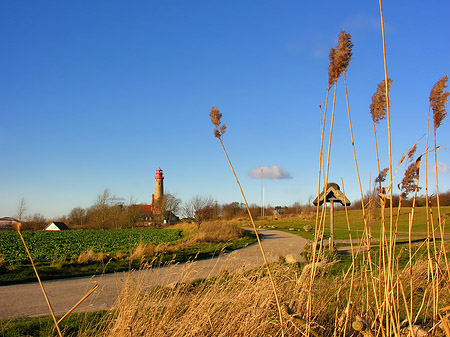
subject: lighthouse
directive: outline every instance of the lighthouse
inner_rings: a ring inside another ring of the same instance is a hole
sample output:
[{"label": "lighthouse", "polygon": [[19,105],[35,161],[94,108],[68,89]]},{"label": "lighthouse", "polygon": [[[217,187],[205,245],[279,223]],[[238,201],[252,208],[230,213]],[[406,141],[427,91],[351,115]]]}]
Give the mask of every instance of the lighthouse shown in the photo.
[{"label": "lighthouse", "polygon": [[153,204],[158,203],[162,198],[164,194],[163,182],[164,178],[162,169],[160,168],[156,170],[155,179],[155,192],[153,198]]}]

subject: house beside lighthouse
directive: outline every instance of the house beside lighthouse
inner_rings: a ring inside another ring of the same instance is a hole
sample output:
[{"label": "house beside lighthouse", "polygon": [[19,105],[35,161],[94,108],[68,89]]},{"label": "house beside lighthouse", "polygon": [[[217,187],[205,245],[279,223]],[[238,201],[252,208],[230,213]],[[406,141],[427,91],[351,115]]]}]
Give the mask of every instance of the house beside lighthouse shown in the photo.
[{"label": "house beside lighthouse", "polygon": [[152,203],[149,205],[133,205],[140,209],[145,215],[141,217],[140,221],[142,225],[146,226],[153,225],[157,225],[161,223],[173,223],[179,221],[179,218],[170,211],[166,211],[164,193],[164,179],[163,170],[160,168],[156,170],[155,179],[155,183],[154,194],[152,194]]}]

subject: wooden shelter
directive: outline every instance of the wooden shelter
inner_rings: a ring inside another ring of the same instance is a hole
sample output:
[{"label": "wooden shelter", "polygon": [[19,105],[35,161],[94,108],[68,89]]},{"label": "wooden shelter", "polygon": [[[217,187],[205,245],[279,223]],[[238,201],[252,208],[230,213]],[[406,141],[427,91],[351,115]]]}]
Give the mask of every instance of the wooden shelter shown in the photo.
[{"label": "wooden shelter", "polygon": [[330,238],[329,242],[330,250],[334,250],[334,202],[337,202],[344,206],[350,206],[350,202],[340,190],[339,184],[334,183],[328,183],[327,186],[313,202],[314,206],[321,205],[325,202],[330,202]]}]

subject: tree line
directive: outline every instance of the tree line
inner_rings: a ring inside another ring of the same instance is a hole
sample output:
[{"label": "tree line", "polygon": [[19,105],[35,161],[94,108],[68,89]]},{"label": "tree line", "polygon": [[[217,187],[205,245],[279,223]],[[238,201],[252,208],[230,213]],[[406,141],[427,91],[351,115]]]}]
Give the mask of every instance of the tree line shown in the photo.
[{"label": "tree line", "polygon": [[[72,229],[113,229],[132,228],[146,226],[159,226],[163,224],[171,225],[178,218],[193,222],[200,228],[202,222],[221,219],[226,220],[238,219],[243,220],[248,219],[248,212],[243,202],[235,202],[220,204],[211,196],[202,196],[198,195],[183,203],[181,199],[172,194],[168,193],[155,205],[158,211],[156,214],[150,211],[147,205],[139,204],[133,197],[126,202],[117,198],[106,188],[103,193],[99,194],[94,205],[86,208],[78,207],[73,208],[68,214],[54,219],[48,219],[39,213],[26,216],[26,204],[24,198],[20,200],[15,217],[22,220],[24,230],[40,230],[44,228],[52,221],[63,221]],[[296,202],[289,206],[275,207],[269,205],[265,207],[263,212],[260,205],[250,203],[249,207],[253,218],[258,219],[264,214],[266,218],[274,216],[274,211],[277,210],[277,214],[285,216],[292,216],[307,215],[315,211],[315,207],[312,203],[312,195],[305,204]],[[365,193],[364,198],[365,207],[378,207],[376,200],[371,193]],[[450,190],[440,194],[440,206],[450,206]],[[426,205],[426,196],[417,196],[416,201],[416,207],[422,207]],[[350,209],[361,209],[361,200],[352,202]],[[402,199],[402,207],[412,206],[413,199]],[[400,195],[393,195],[393,206],[398,207]],[[436,205],[436,195],[430,195],[429,199],[430,205]]]}]

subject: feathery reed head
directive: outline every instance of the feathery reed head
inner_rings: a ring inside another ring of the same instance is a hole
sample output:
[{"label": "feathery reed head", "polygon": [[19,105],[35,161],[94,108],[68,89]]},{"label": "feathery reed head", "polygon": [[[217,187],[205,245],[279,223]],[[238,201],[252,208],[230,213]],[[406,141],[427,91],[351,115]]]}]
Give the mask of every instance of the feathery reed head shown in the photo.
[{"label": "feathery reed head", "polygon": [[405,171],[404,176],[402,180],[398,185],[398,187],[401,191],[401,197],[406,198],[409,193],[413,192],[417,189],[421,189],[418,187],[419,175],[419,171],[421,159],[422,155],[414,162],[412,162],[415,153],[417,148],[417,143],[407,152],[407,163],[410,162],[410,164]]},{"label": "feathery reed head", "polygon": [[328,84],[330,88],[336,81],[338,79],[336,78],[335,65],[335,54],[336,52],[334,48],[332,47],[330,50],[329,57],[330,63],[328,68],[329,80]]},{"label": "feathery reed head", "polygon": [[210,114],[211,120],[214,126],[215,126],[214,133],[215,137],[220,139],[226,131],[226,126],[225,124],[221,125],[221,120],[222,114],[221,114],[216,106],[214,106],[211,110]]},{"label": "feathery reed head", "polygon": [[440,127],[442,120],[446,117],[447,113],[445,108],[445,104],[446,104],[448,100],[449,92],[443,92],[447,86],[448,76],[446,75],[438,81],[433,87],[431,91],[429,99],[430,99],[430,105],[433,110],[434,124],[434,128],[435,130]]},{"label": "feathery reed head", "polygon": [[[385,80],[384,80],[378,84],[377,90],[372,97],[372,102],[370,106],[370,110],[372,118],[374,124],[378,124],[378,123],[385,118],[387,110],[387,102],[386,87]],[[392,82],[392,79],[388,78],[387,88],[389,93]]]},{"label": "feathery reed head", "polygon": [[387,174],[387,173],[389,170],[389,168],[384,168],[386,169],[383,169],[375,180],[375,183],[381,183],[385,181]]},{"label": "feathery reed head", "polygon": [[410,161],[411,161],[417,149],[417,142],[408,152],[407,156],[407,160]]},{"label": "feathery reed head", "polygon": [[418,187],[419,175],[419,171],[421,159],[421,155],[416,161],[411,163],[406,170],[404,176],[402,180],[398,186],[401,191],[401,194],[403,198],[407,197],[409,193],[413,192],[417,189],[418,191],[421,187]]},{"label": "feathery reed head", "polygon": [[336,64],[337,77],[346,70],[352,57],[352,49],[353,45],[351,41],[351,35],[342,30],[339,36],[338,44],[337,46],[335,58]]},{"label": "feathery reed head", "polygon": [[329,87],[335,84],[338,78],[347,68],[351,59],[352,55],[352,49],[353,45],[351,41],[351,35],[346,33],[345,34],[345,30],[342,30],[339,36],[338,44],[336,48],[337,49],[331,48],[329,56],[330,64],[328,69],[329,73]]}]

